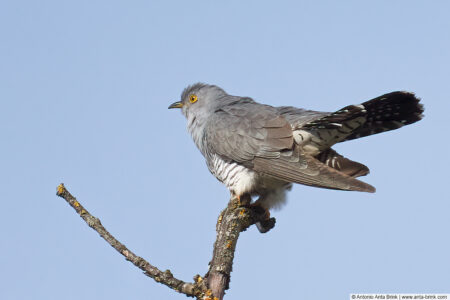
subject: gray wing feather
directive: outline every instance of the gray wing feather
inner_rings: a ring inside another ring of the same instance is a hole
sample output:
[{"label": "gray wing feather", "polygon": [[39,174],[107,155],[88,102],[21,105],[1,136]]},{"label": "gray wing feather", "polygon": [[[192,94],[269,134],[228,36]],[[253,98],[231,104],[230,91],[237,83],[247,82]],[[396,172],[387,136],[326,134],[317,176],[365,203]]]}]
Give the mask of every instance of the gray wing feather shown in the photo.
[{"label": "gray wing feather", "polygon": [[255,103],[241,103],[238,105],[224,107],[214,113],[209,120],[205,132],[207,143],[210,150],[226,159],[230,159],[237,162],[248,164],[257,156],[267,158],[275,158],[280,156],[280,151],[291,149],[293,145],[292,131],[288,122],[276,112],[275,108]]},{"label": "gray wing feather", "polygon": [[332,189],[368,192],[375,193],[375,188],[368,184],[353,178],[334,169],[327,166],[309,155],[303,154],[297,149],[292,155],[298,158],[298,162],[293,161],[291,157],[286,159],[283,156],[278,159],[269,159],[256,157],[253,162],[254,164],[254,170],[282,180],[313,186]]}]

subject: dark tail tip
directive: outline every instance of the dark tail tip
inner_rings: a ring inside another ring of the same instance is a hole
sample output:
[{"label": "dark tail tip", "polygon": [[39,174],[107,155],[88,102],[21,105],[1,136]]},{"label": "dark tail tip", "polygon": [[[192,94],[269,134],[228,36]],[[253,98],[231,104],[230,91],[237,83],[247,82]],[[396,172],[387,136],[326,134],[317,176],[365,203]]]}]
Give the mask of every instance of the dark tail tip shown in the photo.
[{"label": "dark tail tip", "polygon": [[346,140],[349,140],[366,136],[392,130],[417,122],[423,118],[424,106],[420,103],[420,99],[416,97],[414,93],[401,91],[395,91],[362,103],[367,112],[366,117],[367,119],[363,126],[350,135]]}]

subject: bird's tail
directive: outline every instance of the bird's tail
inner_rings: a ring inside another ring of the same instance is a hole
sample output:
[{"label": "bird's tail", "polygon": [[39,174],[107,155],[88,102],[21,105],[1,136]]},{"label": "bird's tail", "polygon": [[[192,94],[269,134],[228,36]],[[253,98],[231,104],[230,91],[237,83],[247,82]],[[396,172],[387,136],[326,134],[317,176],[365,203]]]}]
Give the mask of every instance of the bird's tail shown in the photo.
[{"label": "bird's tail", "polygon": [[310,128],[315,131],[319,141],[316,142],[321,150],[327,149],[336,143],[367,136],[387,131],[397,129],[405,125],[414,123],[422,119],[424,110],[420,101],[413,93],[397,91],[383,95],[358,105],[351,105],[318,119],[303,125],[303,128]]},{"label": "bird's tail", "polygon": [[339,171],[354,178],[367,175],[371,171],[369,171],[368,167],[363,164],[353,161],[339,154],[333,149],[330,148],[324,151],[323,151],[318,155],[315,158],[326,165]]},{"label": "bird's tail", "polygon": [[383,95],[368,101],[361,104],[366,111],[365,116],[365,122],[360,127],[356,129],[348,136],[343,140],[350,140],[375,134],[400,128],[400,127],[414,123],[422,119],[424,110],[419,98],[415,97],[413,93],[397,91]]}]

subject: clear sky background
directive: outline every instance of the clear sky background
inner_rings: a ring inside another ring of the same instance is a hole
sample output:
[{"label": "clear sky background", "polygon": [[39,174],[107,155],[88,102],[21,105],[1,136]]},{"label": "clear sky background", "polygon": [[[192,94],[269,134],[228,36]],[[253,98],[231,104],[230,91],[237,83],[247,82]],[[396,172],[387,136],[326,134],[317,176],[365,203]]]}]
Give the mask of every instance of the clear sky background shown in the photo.
[{"label": "clear sky background", "polygon": [[0,192],[1,206],[0,231],[0,299],[186,299],[143,275],[90,229],[56,193],[56,186],[62,182],[92,214],[100,218],[108,230],[135,252],[163,270],[170,269],[176,277],[190,282],[195,274],[205,274],[212,252],[217,217],[229,199],[228,191],[208,172],[203,158],[187,133],[184,116],[167,108],[188,84],[200,81],[219,85],[231,94],[246,96],[270,105],[291,105],[330,112],[350,104],[355,104],[394,90],[414,91],[425,105],[425,120],[402,129],[338,145],[336,150],[371,167],[371,174],[363,179],[377,187],[377,194],[352,193],[295,186],[284,209],[273,213],[277,220],[276,228],[263,236],[253,226],[239,237],[228,299],[347,299],[352,292],[450,293],[449,230],[450,226],[449,167],[450,3],[444,1],[217,1],[0,1]]}]

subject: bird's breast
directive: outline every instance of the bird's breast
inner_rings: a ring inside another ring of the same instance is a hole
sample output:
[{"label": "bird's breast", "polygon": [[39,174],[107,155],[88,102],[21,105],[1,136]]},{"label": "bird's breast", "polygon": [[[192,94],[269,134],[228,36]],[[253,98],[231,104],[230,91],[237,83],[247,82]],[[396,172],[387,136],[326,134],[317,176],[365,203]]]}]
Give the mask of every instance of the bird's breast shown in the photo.
[{"label": "bird's breast", "polygon": [[190,133],[193,140],[197,147],[202,153],[204,156],[205,154],[204,150],[205,146],[204,144],[203,146],[204,126],[204,121],[199,118],[195,115],[188,115],[187,120],[188,121],[187,126],[188,132]]},{"label": "bird's breast", "polygon": [[230,191],[237,195],[242,195],[245,193],[251,193],[255,191],[256,185],[258,181],[258,174],[252,170],[245,167],[237,162],[227,161],[223,159],[218,155],[212,155],[208,160],[208,166],[212,174],[220,181],[225,184]]}]

